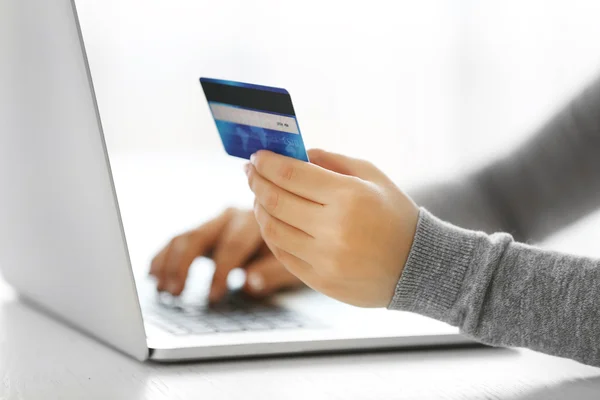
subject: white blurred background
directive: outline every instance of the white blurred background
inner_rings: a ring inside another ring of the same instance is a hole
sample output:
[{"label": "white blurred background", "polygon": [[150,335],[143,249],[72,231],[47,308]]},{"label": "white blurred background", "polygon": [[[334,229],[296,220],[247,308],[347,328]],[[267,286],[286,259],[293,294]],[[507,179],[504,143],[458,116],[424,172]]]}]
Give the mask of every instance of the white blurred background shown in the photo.
[{"label": "white blurred background", "polygon": [[[521,143],[556,109],[600,71],[600,2],[592,0],[524,0],[484,1],[472,0],[372,1],[197,0],[108,0],[77,2],[109,151],[119,170],[142,168],[137,160],[151,155],[184,160],[180,178],[194,184],[200,171],[192,169],[192,159],[214,159],[238,169],[241,163],[225,155],[198,82],[200,75],[282,87],[290,90],[306,144],[372,160],[404,187],[446,179],[487,162]],[[169,191],[171,180],[164,175],[161,180],[161,165],[155,165],[142,180],[160,192]],[[163,215],[164,223],[171,223],[174,232],[185,222]],[[173,191],[169,206],[183,205],[182,194]],[[238,181],[221,181],[221,186],[243,184],[241,167]],[[133,210],[140,207],[138,202],[128,205]],[[218,175],[219,169],[204,172]],[[188,215],[190,225],[197,220]]]},{"label": "white blurred background", "polygon": [[390,173],[409,178],[452,173],[489,158],[523,140],[553,110],[600,70],[600,1],[570,0],[481,1],[475,0],[372,1],[196,0],[106,0],[77,2],[109,147],[112,152],[191,151],[198,153],[224,153],[197,80],[200,75],[285,87],[291,91],[307,147],[321,147],[374,160]]}]

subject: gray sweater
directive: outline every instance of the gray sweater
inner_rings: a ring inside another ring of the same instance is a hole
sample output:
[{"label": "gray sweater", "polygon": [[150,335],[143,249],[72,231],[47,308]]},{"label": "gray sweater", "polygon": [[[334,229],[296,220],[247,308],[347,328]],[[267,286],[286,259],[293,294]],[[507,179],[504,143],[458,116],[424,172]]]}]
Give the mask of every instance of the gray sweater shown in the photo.
[{"label": "gray sweater", "polygon": [[534,137],[513,153],[461,181],[436,186],[413,196],[418,204],[427,207],[421,209],[417,230],[408,260],[389,308],[419,313],[459,327],[464,334],[484,343],[499,346],[525,347],[550,354],[574,359],[584,363],[600,366],[600,260],[543,250],[518,242],[532,243],[573,222],[600,206],[600,79],[592,84],[543,127]]}]

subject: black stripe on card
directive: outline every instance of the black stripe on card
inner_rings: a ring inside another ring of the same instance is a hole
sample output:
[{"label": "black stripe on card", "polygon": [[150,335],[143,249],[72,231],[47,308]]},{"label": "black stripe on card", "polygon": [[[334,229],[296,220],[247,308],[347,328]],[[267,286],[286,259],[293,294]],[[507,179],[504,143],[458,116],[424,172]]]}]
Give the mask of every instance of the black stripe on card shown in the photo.
[{"label": "black stripe on card", "polygon": [[296,116],[295,114],[290,95],[271,91],[235,86],[219,84],[211,82],[200,82],[208,102],[216,102],[252,109],[280,114]]}]

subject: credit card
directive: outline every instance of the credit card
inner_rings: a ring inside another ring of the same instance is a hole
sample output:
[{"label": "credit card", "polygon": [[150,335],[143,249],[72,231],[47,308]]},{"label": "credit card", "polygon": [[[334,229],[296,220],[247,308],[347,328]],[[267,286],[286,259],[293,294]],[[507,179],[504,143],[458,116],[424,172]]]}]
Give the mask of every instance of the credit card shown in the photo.
[{"label": "credit card", "polygon": [[289,93],[284,89],[230,81],[207,78],[200,78],[201,84],[225,150],[229,155],[242,158],[249,159],[252,154],[260,150],[266,150],[305,161],[309,161]]}]

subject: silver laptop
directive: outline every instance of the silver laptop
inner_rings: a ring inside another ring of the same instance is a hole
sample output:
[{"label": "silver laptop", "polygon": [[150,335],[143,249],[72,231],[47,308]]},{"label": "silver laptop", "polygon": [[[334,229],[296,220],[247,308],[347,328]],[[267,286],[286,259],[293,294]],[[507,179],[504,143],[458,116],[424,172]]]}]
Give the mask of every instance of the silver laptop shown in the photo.
[{"label": "silver laptop", "polygon": [[453,328],[433,320],[408,313],[358,309],[326,298],[308,290],[278,295],[267,301],[256,302],[234,291],[218,307],[210,307],[205,303],[206,273],[193,275],[183,297],[175,298],[158,296],[152,283],[144,278],[135,279],[129,255],[99,113],[77,16],[77,0],[5,0],[0,7],[1,46],[0,97],[0,267],[4,277],[23,298],[45,312],[139,360],[169,361],[299,353],[463,344],[471,342]]}]

